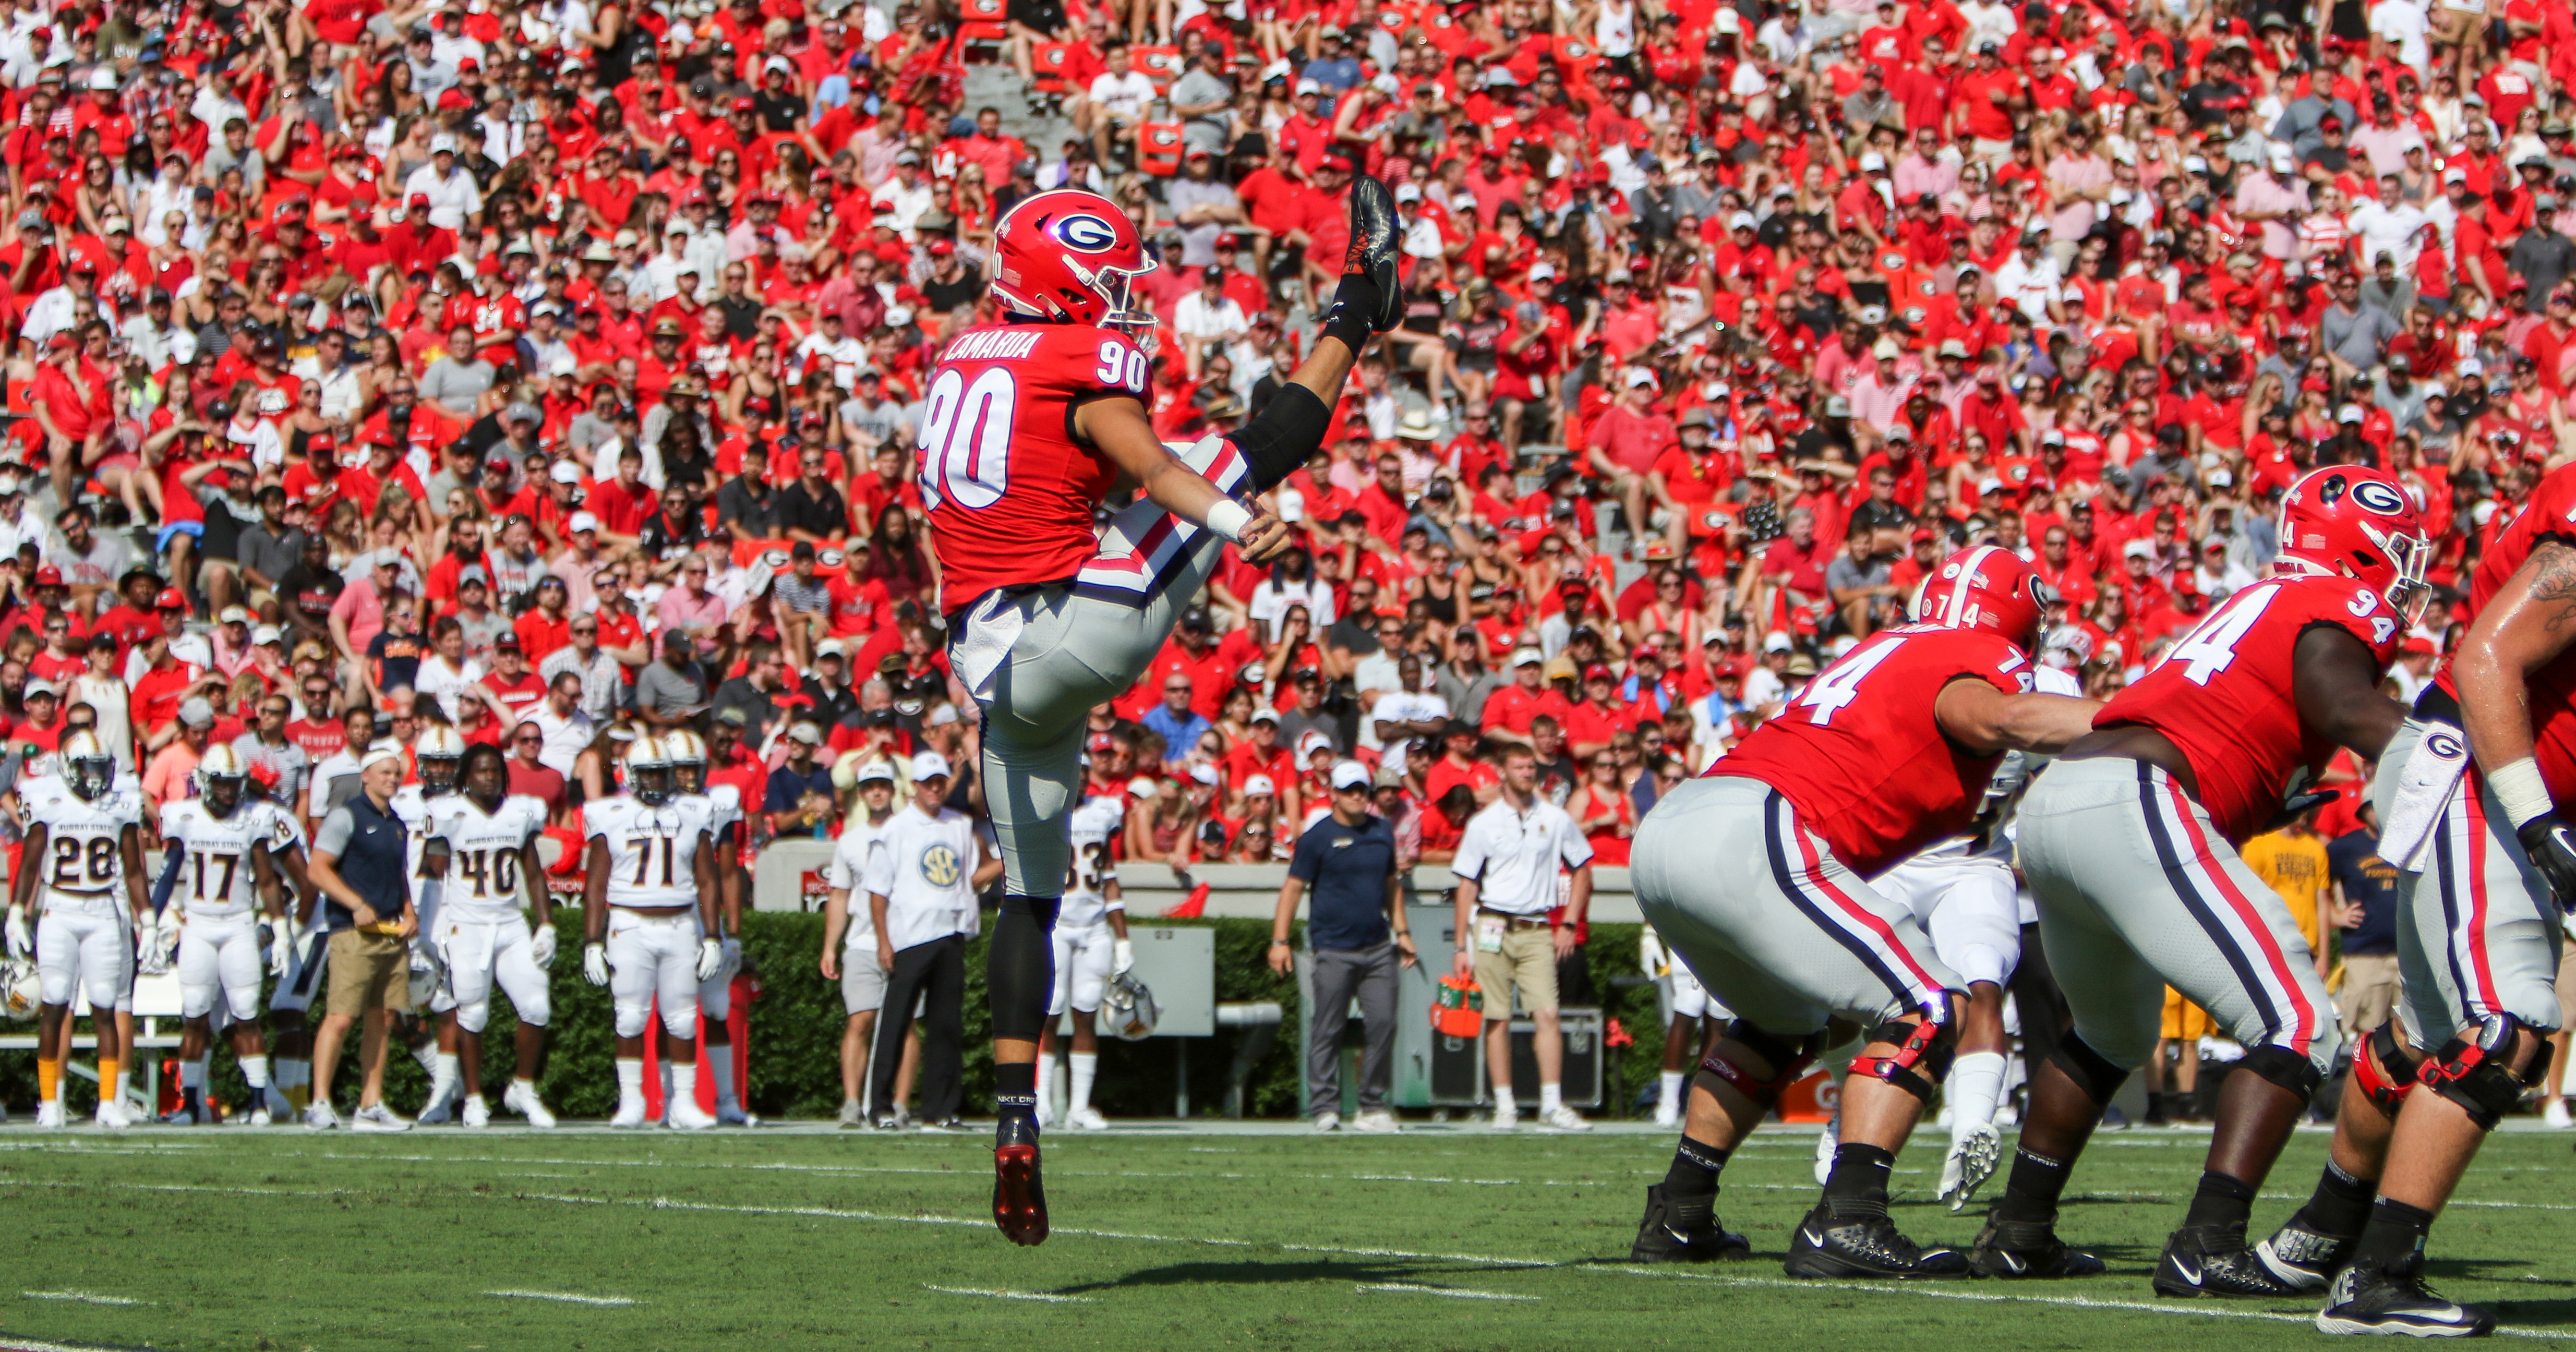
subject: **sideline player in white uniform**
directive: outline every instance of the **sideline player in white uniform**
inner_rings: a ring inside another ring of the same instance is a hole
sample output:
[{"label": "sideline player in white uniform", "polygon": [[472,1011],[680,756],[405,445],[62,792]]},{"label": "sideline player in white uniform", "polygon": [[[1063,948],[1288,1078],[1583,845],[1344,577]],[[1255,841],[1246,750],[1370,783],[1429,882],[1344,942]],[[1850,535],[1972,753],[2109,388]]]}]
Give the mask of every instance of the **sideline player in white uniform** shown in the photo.
[{"label": "sideline player in white uniform", "polygon": [[[482,1039],[495,983],[508,996],[518,1019],[514,1074],[501,1105],[540,1128],[556,1125],[537,1093],[551,1012],[548,976],[557,946],[551,898],[535,843],[546,824],[546,808],[536,797],[507,794],[508,770],[498,747],[478,744],[462,757],[462,792],[442,796],[425,805],[427,822],[416,907],[436,915],[429,928],[452,1000],[463,1092],[461,1120],[469,1129],[488,1126],[491,1114],[482,1093]],[[532,895],[534,928],[520,910],[522,889]]]},{"label": "sideline player in white uniform", "polygon": [[250,1126],[270,1124],[268,1048],[258,1020],[264,967],[274,958],[282,970],[288,935],[281,877],[270,855],[274,829],[268,815],[246,800],[248,772],[240,754],[228,743],[208,746],[194,773],[199,796],[166,804],[159,815],[166,862],[151,896],[159,910],[176,894],[180,922],[177,968],[181,981],[183,1030],[179,1052],[182,1103],[159,1120],[166,1125],[197,1125],[213,1120],[205,1101],[206,1063],[214,1033],[212,1017],[219,1005],[228,1018],[232,1042],[244,1076],[258,1103],[249,1112]]},{"label": "sideline player in white uniform", "polygon": [[1713,1050],[1714,1039],[1722,1034],[1731,1013],[1720,1003],[1711,998],[1685,962],[1676,960],[1650,924],[1641,931],[1641,969],[1665,987],[1669,1012],[1659,1078],[1655,1125],[1666,1129],[1680,1125],[1686,1093],[1687,1069]]},{"label": "sideline player in white uniform", "polygon": [[[439,892],[415,883],[414,892],[420,926],[409,961],[416,1017],[429,1025],[431,1035],[414,1045],[412,1055],[432,1077],[428,1101],[416,1121],[424,1126],[452,1122],[462,1095],[454,995],[441,964],[435,941]],[[406,828],[406,875],[421,880],[432,806],[457,792],[466,747],[461,735],[448,723],[422,722],[410,750],[416,779],[399,787],[388,806]]]},{"label": "sideline player in white uniform", "polygon": [[272,1045],[274,1080],[266,1104],[274,1120],[299,1121],[309,1103],[311,1036],[306,1017],[312,1001],[322,990],[321,979],[327,964],[327,936],[322,933],[322,897],[306,873],[306,842],[295,801],[272,798],[254,766],[252,777],[253,799],[248,810],[258,812],[270,835],[268,854],[288,885],[287,920],[278,937],[280,951],[271,956],[279,978],[270,991],[268,1006],[274,1027]]},{"label": "sideline player in white uniform", "polygon": [[[716,1092],[716,1119],[720,1125],[756,1126],[757,1118],[744,1110],[739,1101],[729,1023],[732,981],[742,966],[741,924],[746,884],[738,853],[744,824],[740,790],[732,784],[708,785],[709,758],[707,744],[693,732],[676,728],[661,737],[673,766],[677,799],[708,815],[719,883],[720,947],[724,960],[718,971],[700,984],[699,1001],[704,1020],[705,1049]],[[666,1103],[671,1102],[666,1081]]]},{"label": "sideline player in white uniform", "polygon": [[1070,1009],[1073,1027],[1066,1125],[1088,1130],[1106,1129],[1106,1120],[1089,1104],[1098,1061],[1097,1014],[1109,982],[1133,968],[1133,953],[1112,848],[1124,825],[1123,785],[1115,794],[1090,797],[1070,815],[1071,862],[1053,936],[1055,983],[1041,1037],[1037,1090],[1040,1125],[1051,1125],[1051,1078],[1059,1045],[1058,1020]]},{"label": "sideline player in white uniform", "polygon": [[642,1060],[643,1042],[658,997],[663,1030],[662,1057],[674,1067],[667,1119],[676,1129],[699,1130],[716,1124],[696,1103],[698,985],[719,971],[724,953],[712,933],[719,887],[706,809],[675,798],[672,763],[658,738],[644,735],[629,747],[623,768],[626,792],[585,805],[585,976],[593,985],[612,987],[620,1105],[609,1125],[632,1128],[646,1123]]},{"label": "sideline player in white uniform", "polygon": [[[39,1127],[62,1128],[61,1072],[72,1042],[71,1007],[76,987],[89,999],[99,1052],[100,1100],[95,1119],[102,1128],[123,1129],[132,1121],[120,1099],[118,1078],[124,1059],[114,1011],[127,994],[136,964],[138,935],[148,911],[141,851],[142,802],[136,794],[116,788],[115,761],[93,732],[68,736],[59,752],[61,774],[23,796],[28,818],[22,865],[13,880],[6,926],[8,949],[21,960],[32,954],[39,967],[42,990],[38,1049]],[[31,906],[39,911],[31,932],[28,916]]]},{"label": "sideline player in white uniform", "polygon": [[[839,1116],[840,1127],[867,1127],[867,1066],[873,1028],[883,1001],[887,973],[878,963],[872,908],[865,901],[862,886],[868,855],[894,814],[897,784],[893,765],[882,758],[866,762],[855,773],[862,811],[846,818],[824,877],[827,890],[824,933],[819,968],[825,979],[841,984],[847,1019],[841,1044],[840,1067],[845,1097]],[[911,1066],[917,1055],[917,1033],[907,1040],[893,1093],[898,1104],[909,1100]],[[854,892],[862,897],[857,907],[850,905]]]}]

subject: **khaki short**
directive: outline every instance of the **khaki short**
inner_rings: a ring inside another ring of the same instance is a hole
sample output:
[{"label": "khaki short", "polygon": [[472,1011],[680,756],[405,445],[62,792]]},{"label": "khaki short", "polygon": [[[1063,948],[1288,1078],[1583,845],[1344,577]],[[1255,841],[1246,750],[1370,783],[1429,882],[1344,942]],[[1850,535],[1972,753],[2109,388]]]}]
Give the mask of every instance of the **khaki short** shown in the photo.
[{"label": "khaki short", "polygon": [[327,1014],[355,1019],[378,1007],[398,1014],[411,1010],[406,942],[397,936],[345,930],[330,935],[329,948]]},{"label": "khaki short", "polygon": [[[1522,1012],[1555,1011],[1559,1003],[1556,961],[1551,928],[1542,925],[1505,931],[1499,952],[1487,952],[1480,942],[1474,950],[1474,976],[1483,994],[1483,1011],[1487,1021],[1506,1021],[1512,1016],[1515,990]],[[1490,918],[1480,914],[1475,918],[1480,922]]]},{"label": "khaki short", "polygon": [[[2388,1022],[2401,991],[2398,958],[2393,954],[2346,955],[2343,959],[2344,979],[2336,997],[2348,1042]],[[2563,1007],[2568,995],[2562,972],[2560,997]]]},{"label": "khaki short", "polygon": [[2160,1029],[2160,1034],[2163,1039],[2196,1041],[2212,1032],[2213,1022],[2207,1011],[2185,999],[2177,990],[2166,986]]},{"label": "khaki short", "polygon": [[846,1014],[853,1016],[881,1009],[886,989],[888,972],[879,966],[875,949],[871,948],[846,947],[841,958],[841,984]]}]

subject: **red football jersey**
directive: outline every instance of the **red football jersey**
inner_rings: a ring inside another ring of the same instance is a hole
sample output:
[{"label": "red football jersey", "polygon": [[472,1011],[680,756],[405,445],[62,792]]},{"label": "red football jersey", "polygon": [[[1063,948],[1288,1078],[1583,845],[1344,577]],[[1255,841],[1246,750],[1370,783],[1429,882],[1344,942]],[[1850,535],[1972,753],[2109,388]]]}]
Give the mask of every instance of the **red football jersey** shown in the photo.
[{"label": "red football jersey", "polygon": [[2237,592],[2170,648],[2154,669],[2115,696],[2095,717],[2096,728],[2135,723],[2158,730],[2183,753],[2197,782],[2199,803],[2230,842],[2241,846],[2279,813],[2294,774],[2304,768],[2311,783],[2339,748],[2303,724],[2293,694],[2293,653],[2299,637],[2314,624],[2341,628],[2359,638],[2383,667],[2393,658],[2402,625],[2381,596],[2369,586],[2341,577],[2272,578]]},{"label": "red football jersey", "polygon": [[[2472,621],[2543,540],[2576,546],[2576,465],[2551,472],[2535,487],[2520,514],[2485,551],[2471,581],[2469,616]],[[2576,653],[2563,653],[2527,683],[2537,762],[2554,801],[2563,804],[2576,803]],[[2446,664],[2437,680],[2455,698],[2458,692],[2452,669]]]},{"label": "red football jersey", "polygon": [[1113,463],[1071,439],[1072,405],[1084,396],[1112,393],[1141,396],[1146,386],[1146,360],[1127,338],[1111,330],[1081,325],[1006,324],[969,328],[950,342],[932,376],[915,462],[943,576],[941,607],[959,610],[996,587],[1068,580],[1097,552],[1092,512],[1117,475]]},{"label": "red football jersey", "polygon": [[1708,768],[1707,775],[1756,778],[1783,793],[1806,827],[1826,839],[1838,859],[1864,878],[1875,876],[1936,840],[1962,832],[1973,819],[2000,755],[1970,755],[1942,734],[1933,712],[1938,693],[1956,678],[1982,679],[2008,695],[2032,689],[2032,668],[2020,648],[1991,631],[1916,625],[1884,631],[1856,647],[1809,682],[1785,709]]}]

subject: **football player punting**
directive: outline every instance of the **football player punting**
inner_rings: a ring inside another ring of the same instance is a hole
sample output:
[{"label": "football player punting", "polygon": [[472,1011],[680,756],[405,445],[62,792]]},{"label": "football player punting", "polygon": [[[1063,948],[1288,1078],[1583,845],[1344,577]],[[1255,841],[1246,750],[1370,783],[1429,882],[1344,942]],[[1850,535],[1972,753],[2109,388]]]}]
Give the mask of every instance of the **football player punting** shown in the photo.
[{"label": "football player punting", "polygon": [[723,926],[720,944],[724,960],[718,971],[701,983],[699,995],[707,1062],[716,1090],[716,1118],[719,1124],[753,1126],[757,1120],[743,1109],[738,1097],[729,1023],[732,981],[742,966],[740,937],[746,877],[738,859],[744,821],[739,788],[728,784],[708,785],[709,758],[706,743],[693,732],[675,728],[661,738],[674,767],[676,794],[709,816],[720,894],[718,910]]},{"label": "football player punting", "polygon": [[2562,914],[2576,899],[2576,858],[2560,804],[2576,802],[2576,654],[2569,645],[2576,609],[2575,471],[2560,469],[2537,486],[2518,520],[2486,551],[2470,586],[2471,626],[2455,660],[2388,743],[2370,787],[2383,829],[2379,853],[2406,872],[2397,932],[2404,987],[2402,1044],[2392,1020],[2356,1047],[2327,1168],[2307,1205],[2257,1250],[2273,1274],[2299,1289],[2331,1288],[2317,1325],[2329,1333],[2483,1334],[2494,1327],[2491,1313],[2445,1300],[2422,1282],[2426,1234],[2487,1134],[2548,1066],[2547,1040],[2562,1018],[2554,991]]},{"label": "football player punting", "polygon": [[[1280,555],[1291,541],[1284,523],[1237,497],[1266,491],[1304,464],[1322,443],[1352,364],[1373,336],[1393,326],[1402,300],[1395,275],[1398,234],[1392,195],[1377,179],[1357,177],[1350,195],[1352,245],[1313,352],[1251,425],[1171,454],[1146,415],[1149,361],[1130,336],[1156,321],[1129,306],[1131,282],[1155,267],[1127,216],[1104,198],[1071,189],[1039,193],[1018,203],[997,225],[992,282],[1007,322],[969,329],[952,339],[931,378],[916,460],[942,573],[953,669],[981,706],[987,802],[1009,878],[987,955],[998,1093],[995,1222],[1015,1243],[1041,1243],[1047,1228],[1039,1174],[1034,1062],[1054,980],[1050,931],[1068,870],[1066,819],[1077,798],[1085,714],[1142,673],[1230,541],[1255,564]],[[1095,536],[1093,511],[1124,480],[1143,495]]]},{"label": "football player punting", "polygon": [[[194,773],[199,796],[166,804],[159,817],[166,862],[152,893],[153,904],[172,920],[182,919],[176,960],[182,990],[181,1105],[160,1120],[166,1124],[201,1124],[212,1120],[204,1094],[214,1011],[220,1006],[228,1016],[233,1047],[256,1103],[247,1116],[251,1126],[267,1125],[272,1119],[267,1045],[258,1020],[264,970],[288,943],[283,881],[269,853],[275,838],[271,817],[246,800],[249,773],[239,753],[227,743],[208,745]],[[175,917],[166,909],[175,892],[180,905]]]},{"label": "football player punting", "polygon": [[6,923],[8,948],[23,961],[31,953],[39,967],[42,990],[38,1057],[39,1127],[64,1126],[60,1076],[72,1044],[71,1006],[76,988],[88,996],[97,1042],[100,1097],[95,1119],[102,1128],[121,1129],[132,1124],[121,1098],[119,1076],[125,1059],[114,1012],[130,986],[148,910],[141,851],[142,803],[138,795],[117,787],[115,761],[92,732],[67,736],[59,752],[60,773],[28,788],[23,798],[28,817],[21,867],[14,878]]},{"label": "football player punting", "polygon": [[719,886],[705,800],[684,803],[675,793],[672,761],[657,737],[641,736],[628,748],[623,768],[625,792],[583,806],[587,845],[584,968],[589,982],[612,988],[619,1106],[609,1125],[632,1128],[646,1123],[642,1059],[643,1041],[658,1001],[663,1031],[662,1056],[673,1068],[667,1120],[676,1128],[694,1130],[715,1126],[715,1120],[696,1105],[698,990],[724,962],[720,943],[712,936]]},{"label": "football player punting", "polygon": [[2053,597],[2028,565],[2005,550],[1982,546],[1951,556],[1926,587],[1925,621],[1882,632],[1852,649],[1706,774],[1662,798],[1637,829],[1630,867],[1640,906],[1659,934],[1736,1018],[1694,1078],[1677,1151],[1665,1181],[1651,1188],[1632,1256],[1639,1261],[1697,1261],[1749,1255],[1748,1241],[1719,1227],[1714,1208],[1720,1168],[1824,1043],[1833,1016],[1859,1018],[1867,1032],[1843,1091],[1839,1145],[1820,1201],[1796,1229],[1785,1268],[1798,1277],[1965,1275],[1969,1265],[1954,1249],[1919,1247],[1891,1223],[1886,1188],[1897,1152],[1952,1061],[1967,983],[1937,957],[1913,914],[1863,880],[1969,825],[2006,750],[2056,751],[2086,734],[2096,703],[2032,691],[2031,650]]},{"label": "football player punting", "polygon": [[2195,1197],[2158,1264],[2152,1285],[2163,1295],[2285,1295],[2294,1291],[2249,1250],[2244,1234],[2253,1198],[2332,1062],[2338,1038],[2333,1009],[2286,904],[2239,859],[2236,846],[2312,803],[2300,790],[2338,748],[2376,760],[2406,714],[2376,686],[2426,588],[2420,579],[2426,537],[2399,481],[2377,470],[2345,465],[2311,471],[2282,500],[2280,554],[2269,579],[2236,592],[2100,712],[2097,728],[2036,781],[2020,808],[2018,842],[2049,959],[2063,975],[2074,1027],[2035,1072],[2008,1183],[1971,1257],[1992,1276],[2046,1276],[2099,1267],[2057,1241],[2052,1222],[2070,1170],[2115,1090],[2156,1046],[2164,985],[2171,984],[2249,1050],[2221,1087],[2214,1135]]},{"label": "football player punting", "polygon": [[1104,1129],[1108,1123],[1089,1103],[1098,1061],[1097,1015],[1108,983],[1133,968],[1133,954],[1111,844],[1124,827],[1124,786],[1113,793],[1087,799],[1070,818],[1071,865],[1053,936],[1056,980],[1041,1038],[1037,1093],[1041,1125],[1051,1118],[1051,1074],[1059,1045],[1058,1020],[1070,1009],[1073,1027],[1065,1124],[1088,1130]]},{"label": "football player punting", "polygon": [[[541,800],[507,794],[508,770],[497,746],[469,747],[462,759],[462,792],[440,797],[426,805],[426,839],[419,873],[422,910],[435,916],[430,929],[453,1000],[463,1098],[461,1120],[469,1129],[489,1125],[490,1113],[482,1092],[482,1037],[495,984],[509,999],[518,1019],[515,1070],[501,1106],[524,1115],[531,1127],[552,1127],[556,1122],[537,1094],[550,1012],[548,974],[557,948],[551,898],[535,843],[547,820]],[[521,889],[530,893],[536,916],[533,929],[521,910]]]}]

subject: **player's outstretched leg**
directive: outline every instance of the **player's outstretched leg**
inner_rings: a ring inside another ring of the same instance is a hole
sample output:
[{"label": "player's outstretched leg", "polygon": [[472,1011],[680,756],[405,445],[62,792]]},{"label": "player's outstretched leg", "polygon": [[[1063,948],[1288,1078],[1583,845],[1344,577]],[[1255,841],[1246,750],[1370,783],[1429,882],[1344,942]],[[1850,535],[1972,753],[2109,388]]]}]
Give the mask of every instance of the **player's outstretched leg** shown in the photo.
[{"label": "player's outstretched leg", "polygon": [[1720,1173],[1733,1148],[1766,1117],[1787,1085],[1795,1081],[1812,1059],[1817,1036],[1800,1041],[1773,1037],[1746,1020],[1736,1019],[1703,1059],[1688,1088],[1681,1139],[1665,1180],[1648,1188],[1645,1209],[1631,1252],[1631,1262],[1699,1262],[1743,1260],[1753,1256],[1749,1240],[1720,1226],[1715,1209]]},{"label": "player's outstretched leg", "polygon": [[998,913],[987,960],[996,1053],[996,1177],[993,1201],[995,1223],[1013,1242],[1026,1246],[1042,1243],[1050,1232],[1040,1166],[1036,1086],[1036,1052],[1054,979],[1052,932],[1058,901],[1054,898],[1006,894]]},{"label": "player's outstretched leg", "polygon": [[1784,1268],[1790,1276],[1817,1278],[1885,1277],[1918,1278],[1968,1275],[1967,1259],[1953,1248],[1921,1246],[1900,1232],[1888,1214],[1888,1185],[1897,1152],[1946,1072],[1955,1046],[1958,998],[1953,992],[1951,1017],[1937,1022],[1939,1010],[1887,1022],[1869,1032],[1861,1057],[1853,1062],[1844,1082],[1841,1140],[1820,1200],[1796,1228]]},{"label": "player's outstretched leg", "polygon": [[2058,1206],[2076,1160],[2128,1072],[2100,1055],[2071,1031],[2063,1034],[2030,1083],[2027,1109],[2004,1191],[1969,1253],[1970,1267],[1980,1275],[2002,1279],[2060,1278],[2098,1275],[2106,1269],[2095,1255],[2068,1247],[2053,1230]]}]

